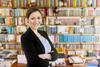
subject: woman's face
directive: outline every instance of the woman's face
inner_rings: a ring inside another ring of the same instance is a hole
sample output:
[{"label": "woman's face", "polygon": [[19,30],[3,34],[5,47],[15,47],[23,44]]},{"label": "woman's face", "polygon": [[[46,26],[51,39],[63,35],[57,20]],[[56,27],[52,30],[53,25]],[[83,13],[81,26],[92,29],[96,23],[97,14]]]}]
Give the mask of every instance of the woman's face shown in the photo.
[{"label": "woman's face", "polygon": [[29,27],[30,27],[35,30],[38,29],[42,22],[42,16],[39,11],[38,11],[31,13],[28,19]]}]

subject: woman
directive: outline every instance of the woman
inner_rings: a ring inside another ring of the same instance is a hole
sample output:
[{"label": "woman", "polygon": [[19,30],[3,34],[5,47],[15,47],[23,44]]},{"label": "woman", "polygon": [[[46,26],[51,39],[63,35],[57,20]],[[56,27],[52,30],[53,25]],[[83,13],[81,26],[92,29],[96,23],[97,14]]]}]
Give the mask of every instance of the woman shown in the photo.
[{"label": "woman", "polygon": [[42,19],[42,15],[39,9],[33,8],[29,8],[26,14],[26,15],[28,22],[29,27],[25,33],[21,36],[21,40],[22,48],[25,54],[27,61],[27,67],[50,67],[49,65],[49,61],[54,61],[56,60],[58,55],[56,50],[50,40],[46,32],[44,31],[38,30],[39,27],[42,22],[43,18]]}]

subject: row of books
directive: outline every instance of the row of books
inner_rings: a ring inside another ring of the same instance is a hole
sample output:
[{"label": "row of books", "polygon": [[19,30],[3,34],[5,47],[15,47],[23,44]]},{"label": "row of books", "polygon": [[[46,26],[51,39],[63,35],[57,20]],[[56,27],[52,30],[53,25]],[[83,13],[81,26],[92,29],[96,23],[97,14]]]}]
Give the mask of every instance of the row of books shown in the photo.
[{"label": "row of books", "polygon": [[[58,18],[54,17],[47,17],[46,22],[46,24],[51,25],[100,25],[99,23],[100,19],[100,17],[94,17],[96,18],[90,17],[82,17],[84,18],[78,17],[56,17]],[[6,25],[10,26],[19,25],[26,25],[27,24],[27,20],[26,17],[22,16],[24,17],[0,17],[0,25]],[[44,24],[43,22],[42,24]]]},{"label": "row of books", "polygon": [[[26,26],[27,25],[27,18],[23,16],[23,17],[16,17],[14,19],[15,20],[15,25],[19,26],[18,25]],[[45,20],[44,20],[44,22],[41,23],[41,25],[44,25],[45,22]],[[45,19],[43,18],[43,19]]]},{"label": "row of books", "polygon": [[17,50],[1,50],[0,53],[0,57],[3,58],[8,58],[12,55],[13,57],[13,55],[17,55]]},{"label": "row of books", "polygon": [[5,25],[9,26],[22,25],[26,25],[27,22],[26,17],[0,17],[0,25],[5,26],[3,25],[7,26]]},{"label": "row of books", "polygon": [[[49,36],[49,37],[53,43],[58,42],[64,43],[62,42],[67,43],[65,42],[70,43],[82,43],[80,42],[85,43],[90,43],[99,42],[100,40],[100,36],[98,35],[92,36],[94,35],[59,35],[58,37],[54,35],[53,35]],[[1,36],[0,34],[0,42],[16,42],[20,43],[20,39],[21,35],[8,34],[6,35],[2,34]],[[59,38],[59,39],[58,40],[58,38]]]},{"label": "row of books", "polygon": [[0,34],[13,34],[18,33],[16,34],[21,34],[25,32],[27,28],[26,26],[16,26],[16,29],[15,26],[9,26],[11,27],[7,26],[1,26],[0,29]]},{"label": "row of books", "polygon": [[59,35],[59,42],[98,42],[97,37],[99,36],[87,35],[72,35],[74,36],[70,35]]},{"label": "row of books", "polygon": [[15,26],[9,26],[11,27],[7,26],[0,26],[0,34],[14,34],[15,32]]},{"label": "row of books", "polygon": [[58,8],[57,11],[57,15],[60,16],[98,16],[97,13],[100,14],[100,13],[96,12],[100,9],[98,8],[94,9],[96,8]]},{"label": "row of books", "polygon": [[21,49],[21,45],[17,45],[16,43],[0,43],[0,48],[1,50],[8,49],[15,49],[13,50],[17,49],[15,50]]},{"label": "row of books", "polygon": [[59,43],[57,42],[62,43],[97,43],[95,42],[99,43],[100,41],[100,35],[49,35],[50,40],[54,43]]},{"label": "row of books", "polygon": [[15,35],[13,34],[6,35],[2,34],[1,36],[0,34],[0,42],[15,42]]},{"label": "row of books", "polygon": [[99,23],[100,19],[100,17],[81,17],[83,18],[79,17],[63,17],[65,16],[61,17],[57,17],[53,16],[54,17],[47,17],[46,20],[47,25],[100,25]]},{"label": "row of books", "polygon": [[[17,17],[22,16],[20,17],[25,16],[26,16],[26,13],[27,9],[19,8],[14,9],[12,8],[0,8],[0,16],[3,17],[9,17],[7,16],[11,17],[15,16],[13,17]],[[47,14],[47,10],[50,10],[45,8],[39,10],[42,12],[43,16],[46,16]]]},{"label": "row of books", "polygon": [[[64,8],[57,8],[56,11],[57,16],[100,16],[100,11],[99,13],[100,9],[99,7],[97,8],[90,8],[92,7],[88,8],[66,8],[62,7]],[[49,8],[48,10],[52,10],[47,12],[50,13],[47,15],[52,16],[54,16],[52,14],[54,9]]]},{"label": "row of books", "polygon": [[26,17],[17,17],[13,18],[15,19],[15,25],[25,25],[23,26],[27,25],[27,21]]},{"label": "row of books", "polygon": [[31,1],[32,0],[0,0],[0,7],[6,7],[17,8],[21,7],[22,8],[26,7],[24,8],[30,7]]},{"label": "row of books", "polygon": [[39,7],[57,7],[61,4],[59,4],[60,0],[36,0],[36,6]]},{"label": "row of books", "polygon": [[[28,27],[24,25],[20,25],[18,26],[0,26],[0,34],[22,34],[26,31]],[[42,27],[39,27],[39,30],[45,30],[44,26],[40,26]]]},{"label": "row of books", "polygon": [[14,16],[14,10],[11,8],[1,8],[0,11],[0,16]]},{"label": "row of books", "polygon": [[68,0],[64,1],[63,5],[69,7],[94,7],[99,5],[95,5],[99,3],[96,3],[99,1],[97,0],[73,0],[75,1],[71,0]]},{"label": "row of books", "polygon": [[9,17],[16,16],[25,16],[26,14],[27,9],[23,9],[19,8],[15,9],[9,8],[1,8],[0,11],[0,16],[11,16]]},{"label": "row of books", "polygon": [[53,24],[58,25],[78,25],[80,21],[81,18],[79,17],[72,17],[74,18],[70,17],[47,17],[46,20],[47,24],[50,25],[55,25]]},{"label": "row of books", "polygon": [[4,59],[0,58],[0,60],[3,60],[1,61],[0,62],[0,67],[12,67],[12,65],[18,60],[14,59]]},{"label": "row of books", "polygon": [[0,42],[3,43],[12,43],[16,44],[17,43],[21,43],[21,35],[8,34],[7,35],[3,34],[1,35],[0,36]]},{"label": "row of books", "polygon": [[0,25],[4,25],[13,26],[15,25],[15,21],[14,17],[7,17],[3,18],[5,17],[0,17]]},{"label": "row of books", "polygon": [[91,44],[87,43],[89,44],[65,44],[67,49],[82,49],[85,50],[83,49],[88,50],[99,50],[100,46],[100,44]]},{"label": "row of books", "polygon": [[67,1],[61,0],[13,0],[15,1],[11,0],[6,0],[8,1],[4,0],[1,0],[0,2],[0,6],[3,7],[15,7],[13,8],[20,7],[25,7],[23,8],[28,7],[30,7],[33,3],[37,4],[34,6],[39,7],[59,7],[63,6],[70,7],[95,7],[98,6],[96,7],[100,6],[99,1],[100,0],[74,0],[76,1],[70,0],[65,0]]},{"label": "row of books", "polygon": [[[87,44],[79,44],[81,45],[75,44],[77,45],[73,44],[65,44],[65,46],[63,45],[62,47],[60,43],[60,45],[57,44],[56,46],[57,52],[61,54],[63,54],[67,55],[65,54],[70,55],[76,55],[83,56],[87,57],[85,56],[90,57],[91,56],[100,57],[100,49],[99,51],[100,45],[99,44],[93,45],[95,44],[89,44],[91,45]],[[81,47],[80,48],[80,46],[81,46]],[[94,48],[93,49],[93,47],[94,47]],[[76,51],[76,49],[77,49],[77,50]],[[81,49],[81,50],[80,51],[80,49]]]},{"label": "row of books", "polygon": [[96,51],[92,50],[91,51],[81,50],[68,50],[67,53],[69,55],[78,55],[84,57],[100,57],[100,51]]},{"label": "row of books", "polygon": [[[44,16],[47,16],[45,15],[50,16],[54,16],[56,14],[58,16],[100,16],[100,8],[99,7],[97,8],[59,8],[55,9],[51,8],[45,9],[47,8],[41,9],[40,9]],[[11,16],[9,17],[14,16],[26,16],[26,13],[27,9],[18,8],[14,9],[10,8],[1,8],[0,11],[0,16]],[[55,14],[54,15],[54,13],[55,13]]]},{"label": "row of books", "polygon": [[27,9],[23,9],[19,8],[14,10],[14,15],[17,16],[26,16],[26,13]]},{"label": "row of books", "polygon": [[[61,16],[100,16],[100,8],[99,7],[97,8],[59,8],[55,9],[51,8],[45,9],[47,8],[41,9],[40,9],[44,16],[47,16],[45,15],[50,16],[54,16],[56,14],[56,15]],[[0,11],[0,16],[26,16],[26,13],[27,9],[18,8],[14,9],[10,8],[1,8]],[[55,14],[54,14],[54,13],[55,13]]]},{"label": "row of books", "polygon": [[100,34],[100,26],[61,26],[63,25],[59,26],[60,25],[56,26],[48,26],[47,29],[48,34],[64,34],[62,33],[69,34],[84,34],[82,35],[87,34]]}]

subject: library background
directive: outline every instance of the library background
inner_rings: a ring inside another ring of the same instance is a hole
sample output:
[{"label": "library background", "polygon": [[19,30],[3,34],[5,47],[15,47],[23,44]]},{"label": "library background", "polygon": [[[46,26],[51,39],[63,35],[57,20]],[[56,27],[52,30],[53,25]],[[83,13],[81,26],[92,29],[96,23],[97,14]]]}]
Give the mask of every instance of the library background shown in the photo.
[{"label": "library background", "polygon": [[29,7],[36,7],[40,9],[43,14],[44,20],[44,24],[43,22],[39,30],[44,30],[48,33],[49,37],[54,45],[59,55],[59,57],[56,61],[52,61],[49,63],[51,63],[53,67],[95,67],[100,67],[100,0],[0,0],[0,67],[25,67],[26,62],[27,63],[23,52],[21,48],[20,38],[22,34],[26,31],[27,27],[26,12]]}]

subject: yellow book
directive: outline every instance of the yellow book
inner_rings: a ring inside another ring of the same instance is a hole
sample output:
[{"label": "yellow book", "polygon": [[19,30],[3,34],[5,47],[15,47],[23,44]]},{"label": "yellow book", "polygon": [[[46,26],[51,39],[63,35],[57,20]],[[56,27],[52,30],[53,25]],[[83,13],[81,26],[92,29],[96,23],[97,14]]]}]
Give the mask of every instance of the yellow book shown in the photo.
[{"label": "yellow book", "polygon": [[57,48],[56,49],[59,54],[64,54],[64,49],[61,47]]},{"label": "yellow book", "polygon": [[26,9],[23,9],[23,16],[26,16]]},{"label": "yellow book", "polygon": [[73,5],[76,9],[76,1],[78,0],[73,0],[74,2],[73,1]]},{"label": "yellow book", "polygon": [[30,5],[31,1],[30,0],[26,1],[28,2],[28,7],[32,6]]},{"label": "yellow book", "polygon": [[83,8],[84,7],[88,6],[87,5],[86,1],[87,3],[87,0],[84,0]]},{"label": "yellow book", "polygon": [[74,30],[74,27],[70,27],[72,26],[68,27],[68,33],[72,34],[71,33],[73,34]]},{"label": "yellow book", "polygon": [[50,0],[48,0],[48,7],[50,7]]},{"label": "yellow book", "polygon": [[20,0],[20,7],[23,7],[23,0]]},{"label": "yellow book", "polygon": [[14,0],[14,7],[17,7],[17,3],[16,0]]},{"label": "yellow book", "polygon": [[70,7],[70,0],[68,0],[68,7]]},{"label": "yellow book", "polygon": [[58,8],[58,0],[55,0],[55,3]]}]

